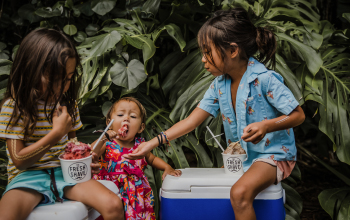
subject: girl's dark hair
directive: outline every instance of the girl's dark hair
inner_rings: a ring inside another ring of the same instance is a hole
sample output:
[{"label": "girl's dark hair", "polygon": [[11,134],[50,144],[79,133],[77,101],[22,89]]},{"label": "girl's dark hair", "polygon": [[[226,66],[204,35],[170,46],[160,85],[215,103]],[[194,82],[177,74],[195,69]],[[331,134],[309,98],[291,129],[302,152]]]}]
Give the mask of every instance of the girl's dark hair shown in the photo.
[{"label": "girl's dark hair", "polygon": [[247,12],[242,8],[235,8],[228,10],[220,10],[215,12],[212,18],[205,22],[199,31],[198,36],[198,43],[205,57],[209,56],[208,62],[215,66],[211,52],[210,45],[213,45],[217,50],[222,59],[225,60],[225,50],[231,47],[230,43],[236,43],[240,50],[240,57],[247,60],[259,51],[257,59],[265,65],[269,62],[272,67],[275,68],[275,53],[277,46],[275,36],[273,32],[265,28],[261,27],[256,28],[250,20]]},{"label": "girl's dark hair", "polygon": [[[52,123],[53,114],[56,108],[49,108],[47,112],[47,106],[56,106],[59,102],[67,107],[68,113],[72,117],[73,125],[76,121],[76,102],[78,86],[78,75],[76,69],[70,83],[69,90],[63,94],[64,88],[67,82],[66,63],[69,58],[75,58],[78,67],[80,63],[79,56],[72,41],[60,31],[49,29],[40,28],[31,32],[24,38],[17,51],[11,70],[8,81],[7,89],[4,100],[13,99],[15,102],[14,110],[7,127],[11,124],[17,124],[20,119],[24,122],[24,139],[33,134],[38,118],[38,110],[37,105],[40,99],[44,101],[44,110],[47,120]],[[54,88],[60,88],[59,94],[55,93]]]}]

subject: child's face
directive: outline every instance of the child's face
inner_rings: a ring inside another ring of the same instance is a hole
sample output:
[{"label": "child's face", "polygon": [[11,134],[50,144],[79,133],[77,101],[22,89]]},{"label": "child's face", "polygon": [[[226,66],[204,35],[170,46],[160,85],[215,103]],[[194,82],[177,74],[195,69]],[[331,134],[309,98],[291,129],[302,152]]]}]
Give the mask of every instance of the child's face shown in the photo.
[{"label": "child's face", "polygon": [[[225,68],[223,60],[220,56],[219,53],[215,47],[211,44],[210,47],[210,53],[209,51],[203,51],[202,62],[204,63],[204,67],[213,75],[215,76],[219,76],[224,74],[224,70]],[[211,52],[212,58],[212,60],[207,60],[211,58],[210,55]],[[214,63],[215,65],[215,66],[213,65]]]},{"label": "child's face", "polygon": [[[136,135],[136,134],[141,133],[144,129],[145,125],[142,122],[141,116],[141,112],[137,104],[131,101],[129,101],[123,100],[118,102],[114,108],[113,112],[110,118],[115,120],[111,126],[112,130],[118,133],[118,131],[123,125],[127,124],[128,126],[128,130],[125,137],[121,137],[118,139],[125,140],[134,139]],[[107,121],[108,125],[109,121]]]}]

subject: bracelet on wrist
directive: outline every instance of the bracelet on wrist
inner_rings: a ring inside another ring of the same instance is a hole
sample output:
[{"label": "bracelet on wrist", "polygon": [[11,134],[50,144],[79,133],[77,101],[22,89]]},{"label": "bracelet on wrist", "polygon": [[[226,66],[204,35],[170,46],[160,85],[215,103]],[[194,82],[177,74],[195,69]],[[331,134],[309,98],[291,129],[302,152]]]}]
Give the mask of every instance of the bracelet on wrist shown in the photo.
[{"label": "bracelet on wrist", "polygon": [[164,132],[159,133],[162,134],[160,135],[164,137],[166,142],[164,143],[169,144],[169,140],[167,134]]}]

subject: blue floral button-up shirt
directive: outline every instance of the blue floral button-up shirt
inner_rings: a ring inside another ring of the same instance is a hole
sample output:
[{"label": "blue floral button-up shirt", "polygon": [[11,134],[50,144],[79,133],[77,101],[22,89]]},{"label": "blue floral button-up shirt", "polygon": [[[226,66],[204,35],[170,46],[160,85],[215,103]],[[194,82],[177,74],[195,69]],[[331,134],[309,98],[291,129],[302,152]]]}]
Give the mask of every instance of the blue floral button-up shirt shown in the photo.
[{"label": "blue floral button-up shirt", "polygon": [[[206,111],[215,117],[221,112],[227,144],[238,141],[243,134],[243,129],[248,125],[252,123],[275,118],[284,115],[289,115],[299,104],[294,97],[291,91],[284,85],[282,76],[275,72],[267,69],[264,65],[253,58],[249,58],[247,69],[240,82],[236,97],[236,113],[233,107],[231,93],[231,77],[224,75],[215,78],[206,92],[198,107]],[[279,161],[289,161],[296,160],[296,149],[293,129],[287,129],[269,133],[257,144],[241,140],[240,142],[243,148],[247,153],[248,158],[243,164],[245,172],[257,158],[267,158]]]}]

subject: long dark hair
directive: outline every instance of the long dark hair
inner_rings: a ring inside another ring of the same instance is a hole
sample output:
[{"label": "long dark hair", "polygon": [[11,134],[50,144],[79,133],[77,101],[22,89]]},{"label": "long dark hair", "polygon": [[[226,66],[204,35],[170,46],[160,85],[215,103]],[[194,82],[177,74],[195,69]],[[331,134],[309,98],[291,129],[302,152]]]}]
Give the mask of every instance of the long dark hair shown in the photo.
[{"label": "long dark hair", "polygon": [[[59,31],[51,29],[40,28],[31,32],[24,38],[17,51],[11,70],[8,81],[7,89],[4,100],[13,99],[15,103],[14,110],[7,127],[11,124],[17,124],[20,119],[24,122],[24,139],[33,134],[38,118],[38,110],[37,105],[40,100],[44,100],[44,111],[47,120],[52,123],[53,114],[56,108],[49,108],[50,112],[47,111],[47,105],[56,106],[58,102],[63,103],[67,108],[69,115],[72,117],[73,125],[76,121],[76,110],[75,112],[78,85],[77,84],[78,75],[76,69],[71,80],[69,90],[63,94],[64,89],[66,82],[66,63],[69,58],[75,58],[78,68],[80,65],[80,59],[73,43],[69,38]],[[54,87],[60,88],[59,94],[55,94]],[[43,82],[44,78],[46,81],[44,90]]]},{"label": "long dark hair", "polygon": [[266,28],[262,27],[256,28],[250,20],[247,12],[242,8],[235,8],[228,10],[222,10],[216,11],[213,15],[200,29],[198,35],[198,43],[200,48],[203,52],[204,58],[210,58],[206,60],[215,66],[211,52],[210,44],[212,44],[217,50],[222,59],[225,60],[225,50],[231,47],[230,43],[236,43],[240,50],[240,58],[247,60],[258,52],[259,52],[257,59],[261,62],[266,65],[270,62],[270,66],[275,67],[275,54],[277,46],[274,33]]}]

